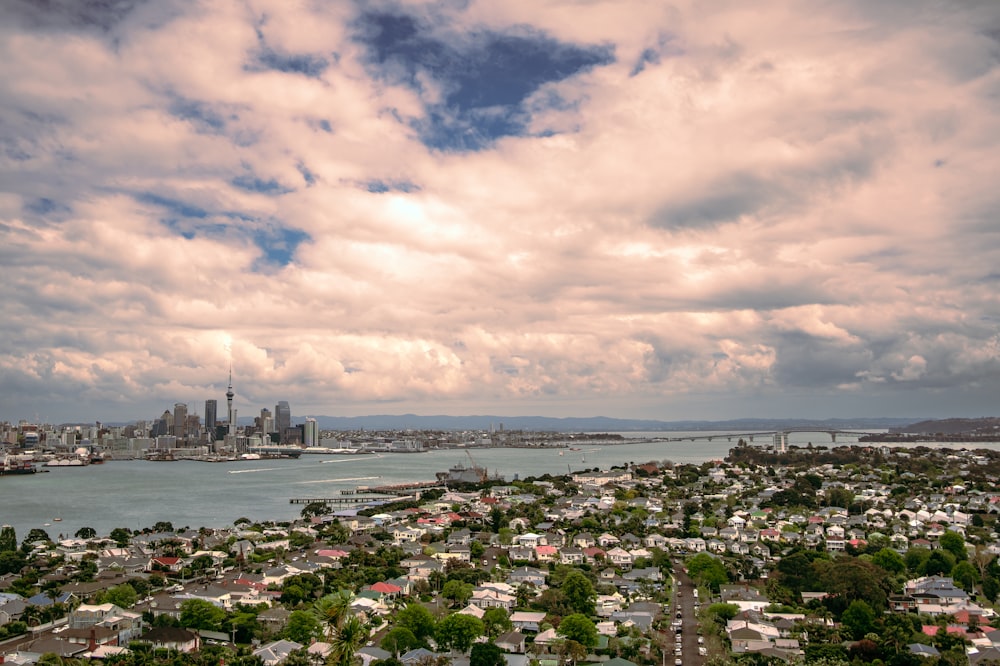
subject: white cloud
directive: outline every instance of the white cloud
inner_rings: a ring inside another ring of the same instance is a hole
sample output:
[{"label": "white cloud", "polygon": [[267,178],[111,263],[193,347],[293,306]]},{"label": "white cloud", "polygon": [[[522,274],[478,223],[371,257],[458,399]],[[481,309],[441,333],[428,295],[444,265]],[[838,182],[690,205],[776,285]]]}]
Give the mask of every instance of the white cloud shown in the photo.
[{"label": "white cloud", "polygon": [[[861,408],[872,414],[905,406],[915,416],[956,408],[988,412],[988,401],[968,402],[967,386],[998,388],[996,330],[985,319],[996,311],[997,194],[989,175],[1000,172],[998,86],[994,12],[971,6],[939,14],[929,2],[877,13],[865,3],[742,6],[717,4],[479,2],[454,10],[420,2],[409,9],[433,18],[435,28],[471,45],[487,30],[539,34],[579,46],[612,48],[615,60],[544,85],[529,100],[528,135],[504,137],[476,153],[429,150],[412,124],[445,99],[447,85],[432,70],[417,71],[420,92],[376,72],[346,3],[142,4],[105,31],[70,22],[12,21],[0,30],[0,183],[0,258],[8,273],[1,286],[0,377],[8,420],[39,411],[108,420],[151,416],[179,399],[194,402],[222,394],[230,357],[221,340],[231,339],[241,414],[287,398],[297,412],[357,413],[380,403],[431,411],[538,409],[559,415],[574,408],[634,416],[747,415],[748,405],[783,416],[791,403],[825,417]],[[307,74],[262,67],[264,52],[324,65]],[[282,227],[305,234],[300,245],[281,236]]]}]

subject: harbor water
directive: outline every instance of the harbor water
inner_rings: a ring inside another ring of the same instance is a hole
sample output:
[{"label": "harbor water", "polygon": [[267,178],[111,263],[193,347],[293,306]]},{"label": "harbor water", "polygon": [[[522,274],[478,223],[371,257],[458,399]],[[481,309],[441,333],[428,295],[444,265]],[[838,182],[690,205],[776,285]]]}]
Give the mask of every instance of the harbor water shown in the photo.
[{"label": "harbor water", "polygon": [[[13,525],[20,540],[33,528],[42,528],[53,538],[72,535],[83,526],[92,527],[100,534],[108,534],[113,528],[142,529],[164,520],[176,527],[225,527],[240,519],[286,521],[299,517],[303,506],[289,503],[292,498],[329,498],[359,487],[435,480],[435,474],[457,464],[482,466],[508,480],[650,461],[696,464],[724,458],[737,441],[717,432],[709,442],[706,433],[659,432],[655,433],[623,433],[626,443],[613,445],[575,443],[572,448],[485,448],[436,450],[424,453],[352,455],[304,455],[297,459],[265,459],[220,463],[192,462],[115,461],[83,467],[39,467],[40,474],[0,477],[0,524]],[[792,433],[789,444],[831,445],[828,436],[821,433]],[[1000,448],[997,444],[975,444],[964,448]],[[694,441],[663,441],[687,436],[701,438]],[[838,436],[837,445],[857,443]]]}]

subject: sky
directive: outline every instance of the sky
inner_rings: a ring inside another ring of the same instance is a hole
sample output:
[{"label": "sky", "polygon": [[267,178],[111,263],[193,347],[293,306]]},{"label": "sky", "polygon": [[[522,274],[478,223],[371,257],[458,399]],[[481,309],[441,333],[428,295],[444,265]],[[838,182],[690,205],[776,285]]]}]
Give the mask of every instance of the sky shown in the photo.
[{"label": "sky", "polygon": [[679,419],[982,416],[1000,412],[1000,2],[887,0],[652,1],[648,0],[454,0],[398,2],[327,0],[5,0],[0,12],[0,419],[52,422],[150,420],[180,401],[199,414],[210,397],[224,403],[230,368],[241,418],[287,399],[294,415],[485,414]]}]

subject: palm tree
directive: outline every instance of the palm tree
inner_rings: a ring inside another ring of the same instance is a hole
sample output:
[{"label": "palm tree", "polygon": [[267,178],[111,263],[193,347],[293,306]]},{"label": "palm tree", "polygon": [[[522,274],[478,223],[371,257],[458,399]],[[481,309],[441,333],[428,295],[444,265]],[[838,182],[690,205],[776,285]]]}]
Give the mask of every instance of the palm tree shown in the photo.
[{"label": "palm tree", "polygon": [[349,616],[350,606],[353,600],[353,594],[346,590],[339,590],[338,592],[321,597],[314,605],[314,611],[320,621],[326,624],[328,638],[333,638],[345,620]]},{"label": "palm tree", "polygon": [[368,637],[368,633],[364,625],[357,616],[350,615],[340,625],[332,639],[331,661],[327,662],[333,666],[351,666],[352,662],[357,651]]}]

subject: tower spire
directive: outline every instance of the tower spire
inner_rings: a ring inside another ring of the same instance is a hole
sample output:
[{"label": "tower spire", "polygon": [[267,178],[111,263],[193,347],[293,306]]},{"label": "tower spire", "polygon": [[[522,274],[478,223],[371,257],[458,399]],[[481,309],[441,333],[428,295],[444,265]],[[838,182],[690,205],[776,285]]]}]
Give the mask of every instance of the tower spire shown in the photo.
[{"label": "tower spire", "polygon": [[232,361],[230,363],[228,388],[226,393],[228,410],[228,430],[229,434],[235,434],[235,424],[233,423],[234,417],[232,405],[234,394],[232,383]]}]

